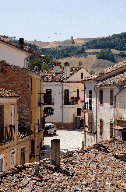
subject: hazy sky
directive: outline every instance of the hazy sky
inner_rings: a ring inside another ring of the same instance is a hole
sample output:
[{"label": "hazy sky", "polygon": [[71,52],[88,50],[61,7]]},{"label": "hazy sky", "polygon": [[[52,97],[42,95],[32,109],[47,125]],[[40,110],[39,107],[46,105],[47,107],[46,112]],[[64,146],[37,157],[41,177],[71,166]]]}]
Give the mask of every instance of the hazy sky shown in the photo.
[{"label": "hazy sky", "polygon": [[17,39],[21,37],[27,40],[33,40],[35,39],[39,41],[57,41],[70,39],[72,35],[74,39],[79,38],[95,37],[99,37],[106,36],[123,32],[126,32],[126,0],[65,0],[0,0],[0,35],[16,36]]}]

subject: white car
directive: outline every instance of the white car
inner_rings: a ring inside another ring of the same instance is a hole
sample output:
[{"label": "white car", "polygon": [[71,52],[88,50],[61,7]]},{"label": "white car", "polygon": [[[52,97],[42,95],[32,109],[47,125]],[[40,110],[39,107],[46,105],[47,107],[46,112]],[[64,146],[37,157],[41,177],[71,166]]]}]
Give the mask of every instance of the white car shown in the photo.
[{"label": "white car", "polygon": [[47,123],[45,124],[44,135],[52,134],[56,134],[57,129],[55,124],[49,123]]}]

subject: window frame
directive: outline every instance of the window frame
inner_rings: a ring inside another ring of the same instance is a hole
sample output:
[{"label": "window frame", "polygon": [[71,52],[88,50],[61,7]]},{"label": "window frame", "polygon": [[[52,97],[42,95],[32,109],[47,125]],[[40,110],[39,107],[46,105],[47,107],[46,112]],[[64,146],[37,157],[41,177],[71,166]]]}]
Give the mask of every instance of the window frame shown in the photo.
[{"label": "window frame", "polygon": [[110,89],[110,105],[114,105],[114,90],[112,89]]},{"label": "window frame", "polygon": [[101,88],[99,91],[99,100],[101,106],[103,103],[103,90]]}]

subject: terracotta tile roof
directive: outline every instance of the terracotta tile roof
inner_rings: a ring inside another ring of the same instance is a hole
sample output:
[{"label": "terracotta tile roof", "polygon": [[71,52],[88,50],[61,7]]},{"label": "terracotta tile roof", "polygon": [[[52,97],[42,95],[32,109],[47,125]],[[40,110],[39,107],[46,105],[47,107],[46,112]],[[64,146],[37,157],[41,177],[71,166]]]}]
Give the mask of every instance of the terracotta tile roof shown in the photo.
[{"label": "terracotta tile roof", "polygon": [[17,94],[11,90],[6,90],[2,88],[0,88],[0,97],[19,97],[18,94]]},{"label": "terracotta tile roof", "polygon": [[23,46],[25,47],[21,48],[18,46],[8,43],[10,42],[3,41],[5,40],[0,38],[0,42],[2,43],[2,42],[10,46],[18,49],[18,50],[22,50],[28,53],[34,54],[35,52],[35,50],[29,47]]},{"label": "terracotta tile roof", "polygon": [[84,81],[91,80],[97,80],[98,78],[103,76],[103,78],[105,74],[108,74],[119,69],[120,68],[124,68],[122,67],[126,66],[126,60],[124,61],[117,63],[114,65],[110,67],[104,69],[100,71],[99,72],[89,76],[90,77],[86,77],[85,76]]},{"label": "terracotta tile roof", "polygon": [[[36,75],[40,77],[41,77],[41,73],[42,75],[42,77],[45,72],[43,74],[43,71],[37,71],[31,70],[27,68],[22,67],[24,68],[22,68],[19,66],[12,65],[8,63],[4,62],[6,63],[2,66],[1,64],[1,60],[0,63],[0,68],[1,66],[4,70],[5,69],[8,67],[16,69],[18,68],[26,71],[27,73]],[[2,61],[4,61],[3,59]]]},{"label": "terracotta tile roof", "polygon": [[119,74],[111,77],[105,80],[101,81],[94,86],[98,87],[105,86],[109,86],[113,85],[120,86],[124,85],[124,83],[126,80],[126,71],[124,72]]},{"label": "terracotta tile roof", "polygon": [[[54,72],[54,68],[52,66],[52,68],[45,72],[44,82],[59,82],[67,80],[69,77],[68,78],[64,77],[64,71],[62,67],[59,74],[57,74]],[[80,70],[80,68],[78,67],[72,67],[70,71],[70,76],[74,75],[76,72]]]}]

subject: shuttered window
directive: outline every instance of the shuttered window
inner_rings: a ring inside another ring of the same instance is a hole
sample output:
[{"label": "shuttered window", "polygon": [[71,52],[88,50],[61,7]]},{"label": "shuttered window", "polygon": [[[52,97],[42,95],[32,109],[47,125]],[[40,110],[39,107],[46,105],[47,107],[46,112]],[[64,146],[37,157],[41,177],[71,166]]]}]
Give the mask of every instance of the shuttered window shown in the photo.
[{"label": "shuttered window", "polygon": [[113,136],[113,123],[110,123],[110,138],[114,137]]},{"label": "shuttered window", "polygon": [[99,98],[100,104],[103,104],[103,90],[100,90],[99,93]]},{"label": "shuttered window", "polygon": [[103,121],[104,120],[100,119],[100,133],[101,137],[103,133]]},{"label": "shuttered window", "polygon": [[114,97],[112,96],[114,96],[113,91],[114,90],[110,90],[110,105],[113,105],[113,101]]}]

